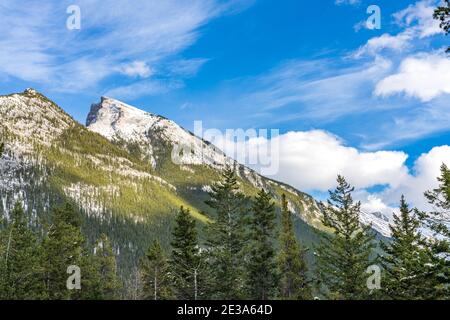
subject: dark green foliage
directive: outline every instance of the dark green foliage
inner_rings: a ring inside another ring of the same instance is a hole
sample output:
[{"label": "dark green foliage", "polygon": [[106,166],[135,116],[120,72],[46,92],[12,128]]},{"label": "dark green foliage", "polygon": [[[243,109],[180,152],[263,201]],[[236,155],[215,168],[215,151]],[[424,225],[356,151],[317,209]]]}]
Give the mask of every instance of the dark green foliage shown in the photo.
[{"label": "dark green foliage", "polygon": [[248,224],[250,234],[247,245],[248,245],[247,270],[246,285],[249,299],[266,300],[275,298],[277,294],[278,284],[278,280],[275,249],[274,247],[275,231],[276,224],[275,205],[269,193],[261,190],[255,199],[254,199]]},{"label": "dark green foliage", "polygon": [[438,278],[439,284],[436,290],[439,290],[441,299],[450,299],[450,232],[449,228],[450,224],[449,212],[450,208],[450,171],[444,163],[441,167],[441,174],[438,178],[439,186],[435,189],[425,192],[425,196],[430,204],[437,210],[429,213],[423,213],[426,224],[434,233],[434,237],[428,241],[428,246],[433,254],[434,275]]},{"label": "dark green foliage", "polygon": [[10,221],[5,229],[1,231],[0,236],[0,299],[4,300],[31,299],[39,299],[44,298],[43,294],[44,290],[42,278],[42,272],[39,261],[40,252],[36,235],[30,229],[21,203],[17,202],[10,216]]},{"label": "dark green foliage", "polygon": [[120,297],[120,291],[122,284],[117,275],[117,270],[116,257],[112,247],[110,241],[106,235],[102,233],[94,248],[94,255],[85,253],[83,256],[82,267],[82,289],[81,296],[83,299],[102,300],[114,300]]},{"label": "dark green foliage", "polygon": [[450,171],[444,163],[441,167],[441,175],[437,179],[439,183],[438,188],[425,192],[425,196],[429,203],[435,208],[437,208],[437,211],[431,212],[425,217],[429,226],[436,234],[446,237],[450,237],[450,232],[449,228],[447,224],[445,224],[446,220],[446,215],[450,209]]},{"label": "dark green foliage", "polygon": [[199,250],[198,239],[195,220],[191,217],[189,209],[184,209],[182,206],[175,220],[176,224],[173,231],[172,252],[170,264],[173,283],[175,290],[175,296],[177,299],[196,300],[203,296],[204,263]]},{"label": "dark green foliage", "polygon": [[392,237],[392,241],[386,244],[380,243],[384,253],[381,258],[382,265],[385,271],[382,283],[382,290],[388,299],[416,300],[435,298],[437,293],[435,279],[433,275],[433,266],[430,251],[425,245],[425,239],[421,234],[419,230],[423,225],[422,216],[409,208],[403,195],[400,204],[400,215],[394,215],[393,225],[390,226]]},{"label": "dark green foliage", "polygon": [[351,300],[364,299],[369,298],[369,291],[366,284],[367,280],[366,269],[375,262],[370,259],[374,246],[374,238],[370,226],[361,226],[359,218],[360,212],[360,202],[354,203],[351,193],[355,190],[345,180],[342,176],[338,176],[337,182],[338,186],[334,191],[330,191],[330,198],[327,204],[321,204],[323,212],[323,224],[332,230],[333,235],[323,234],[321,243],[316,247],[317,255],[317,275],[321,291],[327,298]]},{"label": "dark green foliage", "polygon": [[243,194],[239,190],[235,174],[231,168],[227,168],[223,173],[221,182],[213,185],[210,194],[210,199],[206,203],[214,210],[215,220],[208,226],[207,233],[208,258],[210,273],[210,277],[209,294],[211,298],[218,299],[237,299],[242,298],[243,292],[243,276],[242,253],[244,245],[244,226],[245,206],[246,200]]},{"label": "dark green foliage", "polygon": [[307,276],[308,270],[307,264],[305,260],[306,249],[301,246],[296,238],[293,225],[292,213],[289,211],[286,197],[283,193],[281,204],[282,209],[281,214],[281,231],[279,239],[280,247],[280,251],[278,257],[278,264],[281,277],[280,280],[280,295],[282,299],[293,300],[304,300],[312,298],[310,283]]},{"label": "dark green foliage", "polygon": [[[450,0],[445,0],[445,3],[437,8],[435,10],[433,15],[434,19],[439,20],[440,24],[440,26],[444,31],[446,34],[450,34]],[[448,47],[447,52],[450,52],[450,47]]]},{"label": "dark green foliage", "polygon": [[158,241],[153,241],[146,254],[141,260],[140,265],[140,269],[142,288],[141,298],[145,300],[164,300],[172,298],[172,292],[170,274],[168,261],[160,244]]},{"label": "dark green foliage", "polygon": [[[43,266],[45,270],[44,278],[47,295],[49,299],[58,300],[75,298],[80,293],[76,290],[68,290],[66,284],[68,276],[67,269],[70,266],[81,266],[83,261],[82,256],[85,240],[81,233],[79,217],[72,206],[67,203],[62,206],[54,208],[52,212],[52,220],[50,225],[43,240]],[[83,270],[81,270],[81,277],[83,277]]]}]

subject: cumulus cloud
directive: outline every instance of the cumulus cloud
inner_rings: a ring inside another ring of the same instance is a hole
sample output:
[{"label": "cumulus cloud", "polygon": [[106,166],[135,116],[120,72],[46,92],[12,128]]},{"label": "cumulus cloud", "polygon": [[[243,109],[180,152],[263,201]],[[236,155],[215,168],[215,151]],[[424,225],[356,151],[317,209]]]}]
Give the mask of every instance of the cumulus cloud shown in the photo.
[{"label": "cumulus cloud", "polygon": [[[283,181],[288,181],[300,189],[324,191],[334,186],[337,173],[346,176],[350,182],[360,188],[364,188],[379,184],[395,184],[399,176],[406,175],[407,171],[404,165],[407,155],[402,152],[385,151],[371,152],[362,152],[354,148],[346,146],[340,138],[323,131],[309,131],[307,132],[290,132],[279,137],[280,153],[280,169],[276,177]],[[298,171],[298,175],[291,174]]]},{"label": "cumulus cloud", "polygon": [[[400,151],[386,151],[366,152],[345,145],[344,141],[331,133],[320,130],[302,131],[290,132],[271,138],[261,136],[224,143],[224,137],[215,138],[213,142],[220,147],[224,147],[225,154],[236,159],[241,156],[235,152],[245,152],[247,158],[257,159],[261,152],[271,151],[270,156],[273,162],[274,157],[278,157],[279,169],[271,178],[285,182],[301,190],[311,192],[315,191],[322,192],[335,188],[337,174],[345,176],[348,181],[356,187],[354,198],[361,201],[363,212],[381,212],[389,217],[396,211],[401,195],[405,195],[406,199],[414,206],[424,210],[430,209],[423,195],[425,191],[436,187],[441,164],[444,163],[450,166],[450,146],[446,145],[433,148],[416,159],[411,169],[407,168],[406,161],[409,155]],[[261,166],[251,163],[246,163],[257,171]],[[279,149],[274,149],[280,153],[275,154],[273,150],[273,145],[279,145]],[[370,189],[378,186],[379,191],[374,191]]]},{"label": "cumulus cloud", "polygon": [[[301,190],[308,190],[325,191],[333,187],[338,174],[346,176],[350,182],[359,188],[366,188],[376,185],[382,185],[387,184],[395,186],[400,179],[408,174],[405,162],[408,156],[404,152],[390,151],[364,152],[348,146],[338,137],[328,132],[319,130],[311,131],[292,131],[272,138],[259,136],[233,143],[225,143],[216,139],[212,142],[219,146],[225,146],[225,153],[232,157],[237,158],[236,150],[245,150],[248,154],[253,155],[252,159],[256,159],[262,150],[270,150],[270,159],[279,162],[279,170],[271,177],[289,183]],[[280,148],[270,148],[275,145]],[[258,168],[258,164],[253,167]]]},{"label": "cumulus cloud", "polygon": [[450,59],[443,55],[437,54],[423,54],[421,55],[407,58],[403,60],[399,68],[398,72],[383,79],[376,85],[375,92],[376,95],[387,96],[397,93],[404,93],[409,96],[418,98],[424,101],[428,101],[442,94],[450,94]]},{"label": "cumulus cloud", "polygon": [[446,145],[435,147],[428,152],[423,154],[415,161],[410,174],[400,179],[398,184],[390,187],[377,195],[386,203],[397,203],[402,194],[414,205],[422,209],[430,209],[430,208],[423,194],[426,191],[435,188],[438,183],[436,179],[440,174],[440,167],[443,163],[450,166],[450,146]]}]

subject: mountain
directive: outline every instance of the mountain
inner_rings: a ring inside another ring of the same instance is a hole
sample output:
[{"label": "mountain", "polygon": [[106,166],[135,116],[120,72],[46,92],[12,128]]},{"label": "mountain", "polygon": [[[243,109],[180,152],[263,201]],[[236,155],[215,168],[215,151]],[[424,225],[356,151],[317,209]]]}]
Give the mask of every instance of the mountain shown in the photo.
[{"label": "mountain", "polygon": [[[241,190],[248,196],[254,196],[262,187],[270,192],[278,205],[282,194],[286,194],[290,210],[295,213],[295,227],[299,239],[308,247],[317,241],[317,229],[322,230],[318,204],[312,197],[286,184],[269,179],[228,157],[212,144],[199,138],[170,120],[141,110],[114,99],[102,97],[100,102],[92,105],[86,121],[86,126],[81,125],[48,98],[32,89],[28,89],[21,93],[0,96],[0,141],[5,143],[5,151],[0,159],[0,215],[7,218],[15,202],[22,199],[33,225],[38,228],[47,222],[49,209],[67,199],[76,205],[83,219],[83,230],[91,245],[103,232],[109,236],[118,255],[119,268],[124,275],[131,275],[139,258],[154,238],[160,240],[165,247],[169,247],[173,219],[180,206],[188,207],[199,223],[201,237],[204,224],[214,218],[205,204],[211,185],[220,180],[221,169],[232,165],[236,170]],[[389,235],[386,218],[376,213],[363,213],[362,220],[366,223],[371,223],[383,235]],[[177,157],[177,162],[172,161],[174,153]]]},{"label": "mountain", "polygon": [[[290,209],[298,215],[304,221],[317,228],[322,228],[320,221],[320,210],[311,197],[287,185],[261,176],[252,170],[238,163],[227,156],[213,145],[197,137],[192,133],[184,129],[171,120],[141,110],[117,100],[102,96],[100,103],[92,105],[86,121],[87,128],[102,135],[114,143],[122,146],[131,152],[135,152],[140,158],[152,164],[152,168],[162,168],[167,167],[170,154],[169,150],[190,150],[181,154],[177,154],[177,162],[180,166],[170,166],[170,170],[165,171],[173,173],[178,171],[184,181],[186,177],[186,171],[192,174],[195,166],[197,171],[203,171],[205,166],[220,170],[229,165],[238,167],[237,172],[242,179],[256,188],[272,189],[275,195],[285,192],[295,196],[289,203]],[[389,223],[389,218],[379,212],[362,212],[361,219],[364,224],[372,224],[373,228],[384,236],[390,236]],[[210,181],[206,181],[202,188],[208,191]],[[160,170],[161,175],[166,177],[164,170]],[[173,177],[167,177],[168,181],[172,181]],[[192,186],[194,191],[196,186]],[[279,188],[284,191],[276,190]]]},{"label": "mountain", "polygon": [[[109,235],[119,256],[119,264],[124,273],[129,273],[152,240],[157,238],[167,247],[170,242],[170,236],[174,214],[181,205],[190,208],[200,227],[212,217],[204,203],[211,185],[220,179],[220,170],[229,164],[236,168],[241,188],[247,196],[255,195],[260,188],[270,191],[277,203],[282,193],[286,194],[291,209],[296,215],[296,229],[299,237],[308,246],[317,240],[316,228],[321,228],[319,207],[312,197],[285,184],[268,179],[227,157],[213,145],[195,136],[172,121],[105,97],[98,104],[93,104],[85,126],[78,123],[46,97],[32,89],[28,89],[23,92],[0,97],[0,138],[5,144],[5,151],[0,160],[0,214],[7,217],[16,199],[22,199],[33,224],[39,226],[46,222],[50,207],[64,200],[72,200],[77,206],[83,217],[83,229],[91,244],[102,232]],[[171,159],[172,153],[181,143],[191,145],[190,152],[178,154],[180,162],[175,164]]]}]

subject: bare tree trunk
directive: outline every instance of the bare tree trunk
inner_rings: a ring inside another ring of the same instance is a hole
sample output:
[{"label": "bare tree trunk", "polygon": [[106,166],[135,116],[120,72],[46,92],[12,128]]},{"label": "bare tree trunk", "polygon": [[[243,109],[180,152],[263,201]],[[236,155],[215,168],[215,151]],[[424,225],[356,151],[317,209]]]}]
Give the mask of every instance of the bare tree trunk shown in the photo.
[{"label": "bare tree trunk", "polygon": [[194,300],[197,300],[198,291],[197,284],[197,269],[195,269],[194,272]]},{"label": "bare tree trunk", "polygon": [[10,247],[11,243],[12,235],[13,228],[12,227],[9,235],[7,248],[5,262],[6,267],[8,266],[8,262]]}]

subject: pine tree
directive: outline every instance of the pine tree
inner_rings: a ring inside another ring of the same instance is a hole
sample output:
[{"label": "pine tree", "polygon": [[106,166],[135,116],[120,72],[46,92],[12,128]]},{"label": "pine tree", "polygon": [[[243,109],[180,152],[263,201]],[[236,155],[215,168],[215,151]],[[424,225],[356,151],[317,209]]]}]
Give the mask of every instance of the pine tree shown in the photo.
[{"label": "pine tree", "polygon": [[362,226],[359,219],[360,211],[360,203],[353,201],[351,193],[355,190],[345,180],[341,175],[337,179],[338,186],[334,191],[330,191],[330,198],[325,206],[322,202],[321,206],[323,214],[322,222],[326,227],[330,228],[333,234],[322,234],[320,244],[316,247],[317,261],[317,275],[320,288],[325,297],[333,299],[355,300],[368,298],[369,292],[366,284],[367,280],[366,269],[375,262],[370,259],[374,246],[374,237],[369,226]]},{"label": "pine tree", "polygon": [[39,264],[39,257],[40,251],[37,237],[29,226],[21,203],[17,202],[12,211],[10,217],[10,221],[5,229],[1,233],[2,249],[0,253],[0,299],[15,300],[20,300],[39,299],[43,298],[43,291],[42,270]]},{"label": "pine tree", "polygon": [[96,242],[93,255],[90,255],[86,253],[83,255],[82,268],[83,272],[82,291],[81,299],[106,300],[114,300],[119,298],[122,285],[117,273],[117,269],[116,258],[109,240],[105,234],[101,234],[100,239]]},{"label": "pine tree", "polygon": [[[80,230],[80,223],[79,218],[72,205],[67,203],[59,207],[53,208],[52,213],[52,222],[43,241],[43,264],[45,271],[44,279],[48,298],[52,300],[61,300],[75,298],[81,294],[76,290],[68,290],[67,285],[67,280],[70,275],[67,272],[69,266],[81,266],[83,261],[82,256],[84,243],[85,241]],[[81,279],[83,279],[83,270],[81,270]]]},{"label": "pine tree", "polygon": [[427,213],[422,213],[426,222],[427,227],[434,232],[434,237],[428,241],[428,246],[433,254],[433,259],[432,264],[434,267],[434,274],[439,284],[435,289],[439,293],[439,297],[443,299],[450,299],[450,228],[450,171],[444,163],[441,167],[441,174],[438,178],[439,186],[432,190],[425,192],[425,196],[430,204],[436,209],[436,211]]},{"label": "pine tree", "polygon": [[312,298],[310,283],[307,276],[308,270],[305,258],[306,250],[300,245],[295,236],[292,215],[288,208],[288,205],[285,194],[282,194],[281,207],[281,219],[280,248],[278,259],[279,270],[281,275],[280,284],[280,294],[282,299],[293,300],[304,300]]},{"label": "pine tree", "polygon": [[143,285],[141,297],[146,300],[163,300],[172,298],[169,268],[169,264],[162,248],[158,241],[154,241],[149,248],[145,256],[141,261],[141,280]]},{"label": "pine tree", "polygon": [[197,233],[195,220],[191,217],[189,209],[184,209],[182,206],[176,218],[176,224],[172,234],[173,238],[172,245],[172,254],[170,264],[173,284],[176,298],[182,300],[196,300],[202,297],[203,291],[203,281],[204,263],[199,250]]},{"label": "pine tree", "polygon": [[211,298],[218,299],[238,299],[243,297],[243,288],[242,283],[243,279],[242,256],[242,250],[244,246],[244,215],[246,199],[240,191],[234,171],[229,167],[224,170],[222,177],[222,181],[213,185],[210,194],[210,200],[205,202],[215,211],[215,220],[207,227],[207,235],[208,257],[210,273],[210,283],[209,288]]},{"label": "pine tree", "polygon": [[273,299],[277,294],[278,280],[275,249],[273,240],[275,236],[276,219],[275,209],[275,205],[271,198],[270,194],[261,189],[253,203],[251,211],[252,215],[249,220],[249,227],[250,233],[248,246],[249,250],[248,253],[246,287],[250,299],[261,300]]},{"label": "pine tree", "polygon": [[381,258],[382,265],[385,271],[382,288],[385,295],[390,299],[417,300],[435,298],[436,291],[433,283],[434,277],[430,276],[432,269],[430,251],[424,246],[425,240],[419,230],[423,225],[422,217],[416,212],[410,209],[403,195],[400,204],[400,215],[394,215],[393,225],[390,226],[392,242],[386,243],[380,243],[384,253]]}]

